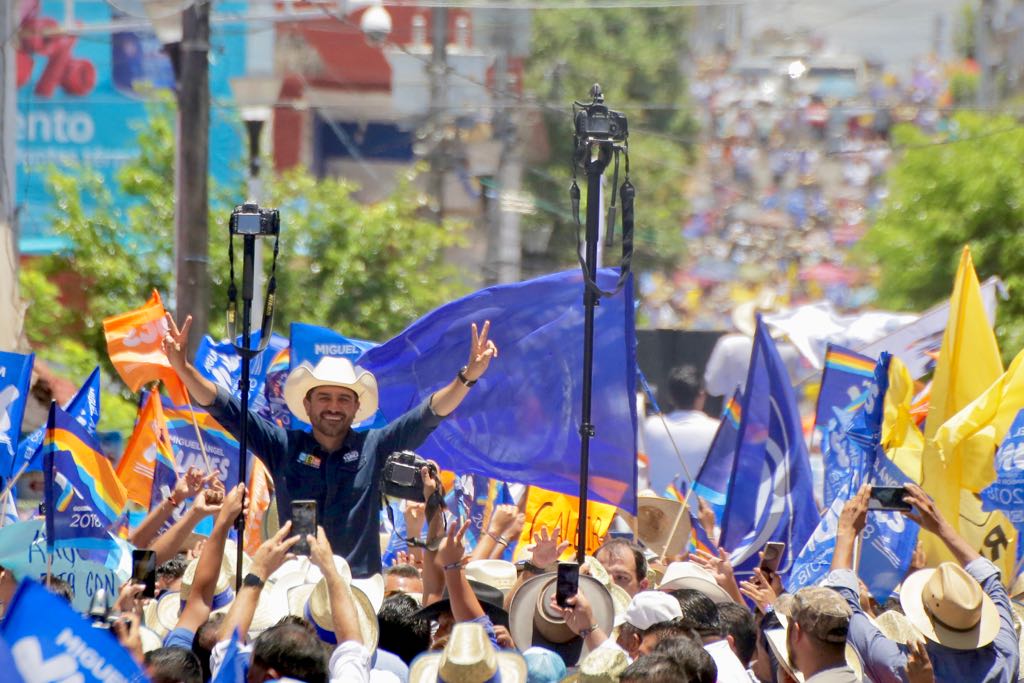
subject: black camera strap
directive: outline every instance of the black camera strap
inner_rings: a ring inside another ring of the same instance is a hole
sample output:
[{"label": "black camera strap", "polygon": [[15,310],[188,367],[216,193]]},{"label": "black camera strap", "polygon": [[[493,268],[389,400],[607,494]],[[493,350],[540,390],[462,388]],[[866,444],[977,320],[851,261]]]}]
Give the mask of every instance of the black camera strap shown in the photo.
[{"label": "black camera strap", "polygon": [[[404,539],[410,547],[421,547],[433,552],[437,550],[443,536],[447,534],[448,526],[447,518],[443,516],[443,512],[446,508],[444,487],[438,475],[435,479],[437,487],[431,497],[426,501],[425,514],[426,524],[429,530],[429,524],[434,515],[440,512],[442,516],[443,532],[442,536],[432,541],[428,538],[426,542],[421,541],[417,538],[409,537]],[[385,495],[381,493],[382,505],[386,511],[392,530],[396,530],[394,512]]]},{"label": "black camera strap", "polygon": [[[279,233],[274,240],[272,263],[262,315],[259,345],[251,352],[260,353],[267,348],[272,332],[274,311],[276,296],[276,269],[279,253]],[[234,258],[234,236],[229,237],[229,273],[228,300],[226,314],[226,336],[238,348],[235,344],[238,312],[237,307],[238,292],[235,279]]]},{"label": "black camera strap", "polygon": [[[577,258],[580,264],[586,288],[599,296],[609,298],[621,292],[630,274],[634,243],[634,209],[635,187],[630,180],[628,148],[617,148],[613,151],[615,167],[612,185],[613,189],[606,225],[608,245],[612,244],[614,239],[614,224],[616,217],[616,196],[614,188],[618,181],[620,152],[625,157],[625,172],[624,181],[618,191],[618,197],[621,203],[622,223],[622,254],[620,262],[620,275],[613,289],[607,291],[600,288],[598,284],[590,278],[583,256],[584,252],[582,232],[584,228],[580,215],[581,192],[576,180],[576,165],[573,166],[573,179],[570,188],[570,197],[573,215],[576,225]],[[599,198],[588,197],[588,201],[599,201]]]}]

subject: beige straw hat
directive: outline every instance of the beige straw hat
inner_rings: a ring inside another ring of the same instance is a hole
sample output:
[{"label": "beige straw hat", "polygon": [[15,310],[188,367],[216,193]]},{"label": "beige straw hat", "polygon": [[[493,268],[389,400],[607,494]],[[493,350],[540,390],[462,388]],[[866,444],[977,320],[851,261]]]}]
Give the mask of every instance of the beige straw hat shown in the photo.
[{"label": "beige straw hat", "polygon": [[968,650],[984,647],[993,641],[999,629],[999,616],[994,602],[984,591],[979,583],[958,564],[951,562],[944,562],[937,567],[919,570],[905,579],[900,594],[900,601],[907,619],[929,640],[953,649]]},{"label": "beige straw hat", "polygon": [[527,665],[522,656],[511,651],[496,651],[481,624],[464,622],[455,624],[443,652],[422,655],[412,662],[408,679],[409,683],[485,683],[500,674],[501,683],[524,683],[527,679]]}]

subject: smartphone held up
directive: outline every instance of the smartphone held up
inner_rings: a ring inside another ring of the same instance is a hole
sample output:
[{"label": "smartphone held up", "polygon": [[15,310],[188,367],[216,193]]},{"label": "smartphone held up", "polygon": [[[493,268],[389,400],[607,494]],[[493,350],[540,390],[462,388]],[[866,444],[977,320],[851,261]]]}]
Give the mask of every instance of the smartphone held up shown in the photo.
[{"label": "smartphone held up", "polygon": [[317,533],[317,504],[315,500],[293,500],[291,506],[292,534],[300,537],[298,542],[292,548],[292,552],[298,555],[310,555],[310,547],[306,536],[311,535],[315,537]]}]

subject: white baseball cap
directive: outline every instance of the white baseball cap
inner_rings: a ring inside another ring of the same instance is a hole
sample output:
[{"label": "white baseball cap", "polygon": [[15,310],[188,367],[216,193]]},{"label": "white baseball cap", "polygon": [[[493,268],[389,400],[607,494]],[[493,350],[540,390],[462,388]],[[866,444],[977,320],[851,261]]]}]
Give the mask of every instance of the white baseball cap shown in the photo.
[{"label": "white baseball cap", "polygon": [[682,616],[681,608],[678,600],[669,594],[654,590],[638,592],[632,599],[623,616],[616,619],[616,626],[626,623],[641,631],[645,631],[656,624],[667,622]]}]

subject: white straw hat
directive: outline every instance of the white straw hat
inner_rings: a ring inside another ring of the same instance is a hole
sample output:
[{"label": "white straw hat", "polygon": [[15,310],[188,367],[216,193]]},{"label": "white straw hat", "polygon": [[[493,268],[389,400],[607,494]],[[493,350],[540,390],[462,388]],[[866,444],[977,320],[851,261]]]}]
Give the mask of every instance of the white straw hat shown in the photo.
[{"label": "white straw hat", "polygon": [[378,402],[378,386],[375,378],[370,372],[353,366],[349,359],[338,357],[322,357],[315,367],[306,360],[290,373],[285,383],[283,393],[286,404],[293,414],[303,418],[307,415],[304,401],[309,391],[316,387],[327,386],[348,388],[358,396],[359,407],[353,418],[354,423],[361,422],[376,413]]}]

